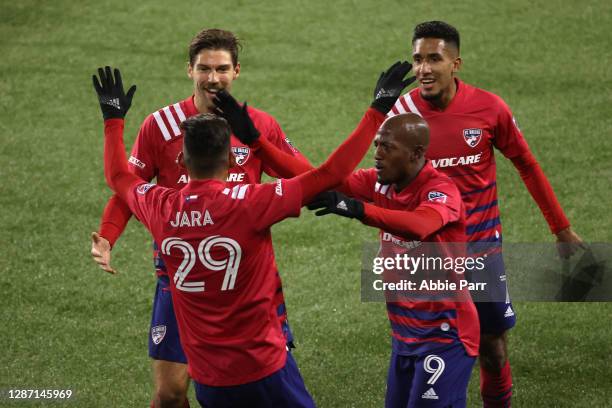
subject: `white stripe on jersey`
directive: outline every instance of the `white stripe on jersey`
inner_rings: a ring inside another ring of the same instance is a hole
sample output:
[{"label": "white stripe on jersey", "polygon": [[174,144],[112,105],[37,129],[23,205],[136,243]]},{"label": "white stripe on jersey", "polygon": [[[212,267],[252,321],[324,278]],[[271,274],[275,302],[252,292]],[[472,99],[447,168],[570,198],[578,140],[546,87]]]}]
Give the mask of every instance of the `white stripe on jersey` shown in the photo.
[{"label": "white stripe on jersey", "polygon": [[162,109],[166,117],[172,128],[172,130],[174,134],[174,136],[179,136],[180,134],[180,130],[170,110],[169,106],[167,106]]},{"label": "white stripe on jersey", "polygon": [[248,186],[249,185],[245,185],[241,186],[238,192],[238,196],[237,197],[238,199],[242,199],[245,197]]},{"label": "white stripe on jersey", "polygon": [[375,185],[375,192],[378,192],[381,186],[380,183],[376,182]]},{"label": "white stripe on jersey", "polygon": [[229,188],[225,188],[222,192],[223,194],[228,195],[230,191],[230,190]]},{"label": "white stripe on jersey", "polygon": [[389,189],[390,185],[385,185],[381,186],[380,190],[380,194],[381,194],[385,195]]},{"label": "white stripe on jersey", "polygon": [[409,93],[405,95],[404,96],[406,103],[407,101],[408,106],[411,111],[412,112],[422,117],[424,117],[423,116],[417,108]]},{"label": "white stripe on jersey", "polygon": [[232,188],[232,193],[231,198],[236,199],[240,188],[241,186],[238,185]]},{"label": "white stripe on jersey", "polygon": [[158,126],[165,140],[168,141],[172,138],[164,122],[159,113],[159,111],[157,111],[153,113],[153,115]]},{"label": "white stripe on jersey", "polygon": [[179,103],[174,103],[173,106],[178,116],[180,122],[182,122],[186,120],[185,114],[183,112],[181,108]]},{"label": "white stripe on jersey", "polygon": [[[399,97],[394,106],[398,111],[399,112],[398,114],[406,113],[406,111],[403,106],[401,102],[402,97]],[[387,114],[387,117],[391,117],[396,115],[392,108]]]}]

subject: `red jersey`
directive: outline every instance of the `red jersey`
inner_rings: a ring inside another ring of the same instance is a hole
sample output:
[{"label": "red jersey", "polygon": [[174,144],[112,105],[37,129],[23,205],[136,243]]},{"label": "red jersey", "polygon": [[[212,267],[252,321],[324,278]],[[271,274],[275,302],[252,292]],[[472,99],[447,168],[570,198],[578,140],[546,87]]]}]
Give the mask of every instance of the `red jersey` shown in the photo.
[{"label": "red jersey", "polygon": [[[448,177],[434,169],[429,160],[413,181],[399,193],[392,185],[382,185],[377,182],[377,174],[375,169],[365,169],[357,171],[344,182],[343,189],[351,196],[386,209],[412,211],[418,208],[428,207],[436,211],[442,219],[443,227],[434,233],[425,238],[424,242],[465,242],[465,228],[464,207],[457,187]],[[411,355],[431,352],[454,342],[461,342],[470,356],[478,355],[479,335],[478,317],[474,304],[468,301],[435,301],[387,302],[388,315],[391,325],[394,351],[403,355]],[[408,242],[402,237],[380,230],[381,247],[378,256],[388,258],[405,253],[420,242]]]},{"label": "red jersey", "polygon": [[285,218],[300,215],[302,194],[298,180],[279,180],[275,183],[228,186],[221,180],[191,180],[181,191],[152,184],[141,184],[129,192],[127,203],[132,211],[151,233],[160,246],[160,252],[169,274],[174,306],[182,343],[188,362],[190,376],[197,382],[212,386],[231,386],[256,381],[284,367],[286,356],[285,340],[278,322],[275,298],[277,288],[276,269],[270,229],[271,225]]},{"label": "red jersey", "polygon": [[[186,169],[180,167],[177,163],[177,156],[182,150],[183,137],[179,125],[184,119],[199,114],[191,96],[183,101],[167,106],[149,115],[142,124],[128,160],[130,169],[143,180],[150,181],[157,177],[157,185],[179,189],[183,188],[189,181]],[[276,173],[264,163],[232,134],[231,139],[231,148],[236,160],[236,165],[229,170],[227,181],[229,185],[256,183],[260,183],[262,171],[276,178]],[[306,160],[291,144],[284,134],[279,125],[271,115],[248,106],[249,114],[261,135],[283,151],[292,155],[298,160]],[[156,270],[158,275],[168,274],[159,262],[156,255]]]},{"label": "red jersey", "polygon": [[457,87],[456,95],[446,109],[441,110],[422,98],[417,88],[400,97],[388,116],[409,112],[417,113],[426,120],[430,128],[430,143],[426,155],[431,161],[434,167],[448,175],[457,184],[466,208],[466,233],[468,241],[501,242],[501,226],[497,195],[495,158],[493,148],[500,150],[510,160],[530,150],[521,132],[517,126],[510,110],[503,100],[498,96],[455,79]]}]

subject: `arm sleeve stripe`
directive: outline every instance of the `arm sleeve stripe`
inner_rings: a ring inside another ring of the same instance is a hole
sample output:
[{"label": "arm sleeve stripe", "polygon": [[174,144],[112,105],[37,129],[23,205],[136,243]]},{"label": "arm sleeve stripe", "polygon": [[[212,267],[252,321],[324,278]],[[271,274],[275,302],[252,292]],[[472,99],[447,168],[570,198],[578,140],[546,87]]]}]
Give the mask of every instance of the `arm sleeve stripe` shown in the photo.
[{"label": "arm sleeve stripe", "polygon": [[173,104],[174,109],[176,112],[181,123],[182,122],[186,120],[186,117],[184,113],[181,108],[179,103],[174,103],[176,104]]},{"label": "arm sleeve stripe", "polygon": [[387,117],[391,117],[396,115],[401,114],[406,112],[405,108],[402,106],[401,102],[403,98],[404,97],[400,97],[396,102],[393,108],[387,113]]},{"label": "arm sleeve stripe", "polygon": [[241,186],[238,192],[237,198],[239,199],[243,199],[245,197],[248,186],[249,185],[244,185],[242,186]]},{"label": "arm sleeve stripe", "polygon": [[410,95],[411,94],[407,94],[399,101],[405,101],[407,104],[410,111],[422,117],[423,116],[417,108],[415,104]]},{"label": "arm sleeve stripe", "polygon": [[158,111],[157,111],[153,113],[154,118],[165,140],[168,141],[171,139],[171,135],[170,135],[166,126]]},{"label": "arm sleeve stripe", "polygon": [[166,117],[168,122],[170,125],[174,134],[174,136],[179,136],[180,134],[180,130],[169,108],[169,106],[167,106],[162,109]]}]

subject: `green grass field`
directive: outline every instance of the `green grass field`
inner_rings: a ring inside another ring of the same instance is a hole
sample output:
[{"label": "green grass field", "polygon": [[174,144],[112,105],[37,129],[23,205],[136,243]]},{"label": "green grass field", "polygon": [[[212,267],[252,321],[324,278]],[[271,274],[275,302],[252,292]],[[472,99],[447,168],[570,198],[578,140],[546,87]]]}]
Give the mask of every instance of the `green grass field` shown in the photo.
[{"label": "green grass field", "polygon": [[[137,83],[138,91],[127,121],[126,143],[131,144],[145,115],[191,94],[191,83],[186,75],[186,48],[192,36],[202,27],[222,27],[236,32],[244,41],[241,78],[235,83],[235,95],[274,115],[295,144],[316,164],[321,163],[357,122],[368,103],[379,72],[409,52],[411,30],[417,22],[438,18],[456,25],[462,34],[463,80],[501,95],[511,106],[535,154],[550,179],[576,231],[588,241],[612,242],[610,209],[612,177],[612,117],[612,53],[611,49],[612,3],[605,1],[522,0],[509,2],[339,1],[302,1],[148,2],[138,5],[120,1],[0,1],[0,251],[0,345],[0,388],[70,388],[77,396],[66,407],[148,407],[151,389],[147,336],[155,280],[150,261],[150,240],[144,228],[132,220],[113,253],[117,276],[106,275],[91,262],[89,234],[95,229],[110,191],[105,185],[102,168],[102,121],[90,80],[98,65],[120,66],[126,83]],[[284,282],[290,320],[299,345],[295,354],[310,391],[320,407],[382,407],[389,347],[389,332],[384,305],[360,302],[360,254],[362,243],[376,241],[376,231],[342,218],[317,219],[305,211],[302,217],[274,226],[275,251]],[[612,304],[590,304],[518,303],[518,324],[509,337],[516,407],[612,407]],[[513,167],[499,155],[499,187],[506,242],[552,242],[553,238]],[[479,407],[477,370],[470,384],[469,407]],[[0,406],[36,406],[27,402],[15,403],[2,399]],[[371,154],[361,165],[371,164]]]}]

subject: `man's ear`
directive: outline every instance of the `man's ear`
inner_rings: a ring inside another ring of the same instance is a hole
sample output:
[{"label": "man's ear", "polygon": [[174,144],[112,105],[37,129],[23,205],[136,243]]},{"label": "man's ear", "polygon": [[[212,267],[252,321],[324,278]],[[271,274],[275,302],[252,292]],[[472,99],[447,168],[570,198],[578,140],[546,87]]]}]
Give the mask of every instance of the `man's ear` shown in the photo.
[{"label": "man's ear", "polygon": [[190,79],[193,79],[193,68],[191,64],[192,63],[188,61],[187,64],[187,74]]},{"label": "man's ear", "polygon": [[231,168],[237,165],[236,160],[236,159],[230,148],[229,153],[229,157],[228,161],[229,165],[229,168]]},{"label": "man's ear", "polygon": [[184,154],[182,150],[178,153],[176,160],[176,162],[180,168],[185,169],[186,169],[186,167],[184,161]]},{"label": "man's ear", "polygon": [[417,159],[420,159],[425,155],[426,149],[423,145],[416,145],[413,150],[414,157]]},{"label": "man's ear", "polygon": [[452,73],[454,74],[460,71],[460,70],[462,66],[462,59],[461,57],[457,57],[453,63],[453,68]]}]

